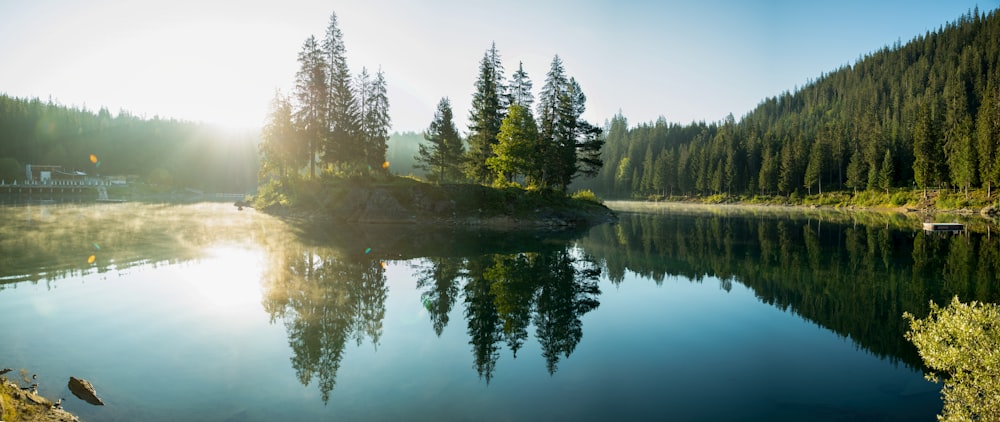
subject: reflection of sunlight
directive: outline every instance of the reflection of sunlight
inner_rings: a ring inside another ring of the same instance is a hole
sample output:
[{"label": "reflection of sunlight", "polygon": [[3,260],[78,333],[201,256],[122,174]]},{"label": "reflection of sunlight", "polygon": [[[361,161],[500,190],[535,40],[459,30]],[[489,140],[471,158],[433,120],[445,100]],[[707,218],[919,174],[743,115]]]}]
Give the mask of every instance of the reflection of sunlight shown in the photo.
[{"label": "reflection of sunlight", "polygon": [[224,311],[237,307],[260,303],[262,293],[260,284],[263,258],[261,250],[241,248],[231,245],[219,245],[207,250],[205,259],[183,271],[187,277],[183,277],[183,281],[194,299],[211,311]]}]

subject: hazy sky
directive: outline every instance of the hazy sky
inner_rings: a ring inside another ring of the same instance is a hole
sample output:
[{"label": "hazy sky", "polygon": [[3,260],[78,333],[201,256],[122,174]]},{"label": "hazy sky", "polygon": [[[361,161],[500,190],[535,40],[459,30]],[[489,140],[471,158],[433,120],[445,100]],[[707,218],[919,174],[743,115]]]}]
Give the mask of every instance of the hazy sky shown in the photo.
[{"label": "hazy sky", "polygon": [[92,0],[0,0],[0,91],[12,96],[48,98],[65,105],[128,110],[134,114],[219,123],[241,127],[260,126],[276,88],[290,93],[297,67],[296,56],[309,34],[322,38],[331,12],[337,12],[352,72],[382,67],[388,80],[393,131],[422,131],[429,125],[439,98],[450,97],[458,125],[464,132],[480,58],[495,40],[508,77],[521,61],[539,91],[554,54],[562,57],[568,75],[576,77],[588,98],[586,118],[601,125],[620,109],[633,125],[663,116],[672,122],[717,121],[732,112],[738,119],[765,98],[790,90],[881,47],[934,30],[978,5],[984,11],[1000,8],[1000,0],[752,1],[695,0],[691,1],[510,0],[489,2],[461,0],[293,0],[271,1],[241,0]]}]

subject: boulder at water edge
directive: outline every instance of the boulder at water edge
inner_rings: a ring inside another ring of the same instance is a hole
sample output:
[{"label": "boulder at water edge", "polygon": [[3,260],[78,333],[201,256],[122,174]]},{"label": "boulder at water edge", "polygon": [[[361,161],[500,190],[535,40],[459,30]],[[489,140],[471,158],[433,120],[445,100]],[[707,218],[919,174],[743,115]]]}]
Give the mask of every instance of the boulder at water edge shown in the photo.
[{"label": "boulder at water edge", "polygon": [[76,397],[93,405],[104,405],[104,403],[97,395],[96,391],[90,382],[86,380],[73,377],[70,377],[68,385],[70,390]]}]

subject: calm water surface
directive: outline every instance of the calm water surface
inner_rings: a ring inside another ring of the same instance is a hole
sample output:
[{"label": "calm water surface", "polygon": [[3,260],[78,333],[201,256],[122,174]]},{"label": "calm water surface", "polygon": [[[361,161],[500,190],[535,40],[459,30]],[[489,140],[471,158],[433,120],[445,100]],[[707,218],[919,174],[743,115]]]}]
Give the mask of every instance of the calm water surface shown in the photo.
[{"label": "calm water surface", "polygon": [[[65,407],[88,420],[247,420],[932,420],[941,407],[938,386],[924,380],[917,352],[903,339],[903,310],[925,315],[928,300],[943,301],[952,297],[997,301],[998,240],[984,228],[962,236],[927,236],[907,218],[833,213],[788,213],[667,208],[622,211],[621,222],[578,233],[528,233],[498,234],[383,226],[302,227],[226,204],[155,205],[132,203],[0,206],[0,303],[5,325],[0,337],[0,365],[37,371],[42,395],[69,398]],[[108,405],[96,408],[72,397],[65,383],[70,375],[90,379]]]}]

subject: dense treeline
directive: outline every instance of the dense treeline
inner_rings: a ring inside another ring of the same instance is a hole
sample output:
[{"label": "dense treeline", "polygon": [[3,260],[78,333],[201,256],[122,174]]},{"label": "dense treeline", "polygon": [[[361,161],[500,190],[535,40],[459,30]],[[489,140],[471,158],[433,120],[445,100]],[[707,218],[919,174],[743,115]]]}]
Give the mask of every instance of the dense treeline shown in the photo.
[{"label": "dense treeline", "polygon": [[[257,159],[256,138],[253,134],[226,133],[203,124],[155,118],[148,119],[121,112],[114,116],[104,107],[95,113],[85,109],[64,106],[37,99],[23,99],[0,95],[0,177],[9,183],[14,180],[22,182],[26,177],[25,164],[62,166],[68,171],[77,170],[92,175],[137,175],[144,182],[167,188],[189,188],[225,192],[249,192],[256,186]],[[92,153],[98,162],[90,161]]]},{"label": "dense treeline", "polygon": [[608,123],[604,159],[608,163],[593,180],[579,184],[611,198],[724,194],[759,195],[818,193],[831,189],[888,189],[902,187],[967,189],[981,187],[988,192],[1000,181],[1000,155],[997,150],[1000,137],[1000,16],[995,10],[984,14],[977,9],[933,32],[929,32],[902,46],[898,43],[862,57],[856,63],[824,75],[794,92],[767,99],[738,121],[731,115],[717,123],[696,122],[686,125],[669,123],[664,119],[631,127],[620,113]]}]

